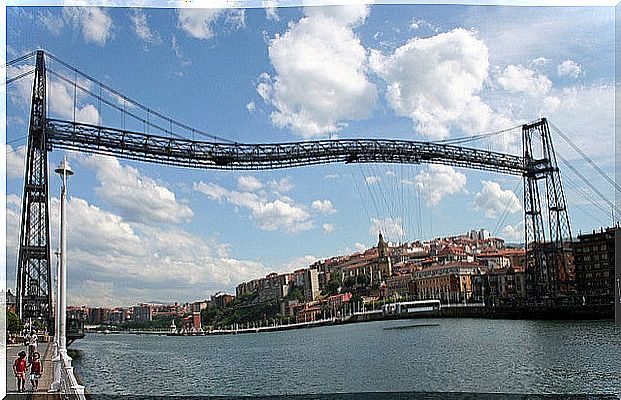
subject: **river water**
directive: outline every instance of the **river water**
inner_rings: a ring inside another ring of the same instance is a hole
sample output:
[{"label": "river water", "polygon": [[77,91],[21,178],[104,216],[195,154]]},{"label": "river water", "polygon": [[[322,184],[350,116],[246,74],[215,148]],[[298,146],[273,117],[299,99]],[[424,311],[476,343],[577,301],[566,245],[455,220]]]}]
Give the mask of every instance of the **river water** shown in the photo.
[{"label": "river water", "polygon": [[621,329],[611,321],[544,321],[461,319],[416,319],[384,321],[267,333],[200,337],[177,337],[119,334],[89,334],[71,346],[82,354],[73,362],[77,372],[89,391],[95,394],[188,395],[275,395],[282,394],[426,391],[441,392],[542,393],[596,393],[621,394]]}]

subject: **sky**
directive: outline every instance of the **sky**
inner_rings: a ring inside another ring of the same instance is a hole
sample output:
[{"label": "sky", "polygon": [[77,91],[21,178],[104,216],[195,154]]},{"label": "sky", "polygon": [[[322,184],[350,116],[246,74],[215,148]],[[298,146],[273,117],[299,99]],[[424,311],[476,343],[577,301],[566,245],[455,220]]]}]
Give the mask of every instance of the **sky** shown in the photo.
[{"label": "sky", "polygon": [[[373,5],[206,9],[94,7],[7,7],[7,61],[40,48],[142,104],[197,129],[235,142],[267,143],[338,138],[383,138],[438,141],[518,127],[471,146],[520,155],[520,124],[546,117],[611,177],[614,171],[614,7],[537,7],[377,4]],[[523,242],[522,180],[518,177],[437,165],[328,165],[258,172],[191,170],[55,150],[49,153],[50,170],[66,155],[76,174],[69,179],[68,228],[68,303],[93,306],[130,305],[145,301],[187,301],[204,299],[219,290],[234,293],[236,284],[274,272],[294,271],[320,259],[358,251],[374,246],[380,229],[389,241],[400,242],[458,234],[482,227],[510,242]],[[7,86],[6,145],[6,287],[14,288],[24,163],[32,80],[26,78]],[[128,120],[76,88],[48,73],[48,114],[52,117],[144,131],[143,125]],[[574,235],[611,224],[610,207],[560,162]],[[614,189],[557,134],[553,139],[558,153],[610,200],[614,199]],[[60,181],[54,174],[50,178],[52,248],[57,248]],[[110,102],[137,114],[141,111],[112,95]],[[72,73],[52,61],[49,69],[74,80]],[[33,67],[23,64],[7,69],[9,78]],[[81,87],[99,89],[79,77]]]}]

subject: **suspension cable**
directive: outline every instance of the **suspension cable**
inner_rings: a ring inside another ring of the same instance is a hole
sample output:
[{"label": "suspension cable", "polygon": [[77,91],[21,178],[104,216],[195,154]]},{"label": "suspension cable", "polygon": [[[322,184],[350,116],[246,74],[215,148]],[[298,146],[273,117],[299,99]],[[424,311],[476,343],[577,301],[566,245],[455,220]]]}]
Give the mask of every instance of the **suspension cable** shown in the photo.
[{"label": "suspension cable", "polygon": [[436,141],[432,141],[431,143],[440,144],[450,144],[454,145],[457,144],[461,144],[471,142],[493,137],[513,130],[522,126],[521,123],[520,125],[516,125],[512,127],[492,132],[475,135],[461,137],[455,138]]},{"label": "suspension cable", "polygon": [[612,179],[587,155],[567,136],[555,125],[551,122],[548,121],[549,125],[554,129],[556,133],[578,153],[605,179],[614,187],[617,192],[621,192],[621,187]]},{"label": "suspension cable", "polygon": [[[506,203],[500,218],[498,220],[493,232],[493,236],[496,237],[499,230],[505,222],[506,218],[507,218],[510,211],[509,210],[511,204],[513,199],[514,198],[510,197],[509,198]],[[512,192],[514,193],[520,189],[522,182],[523,181],[518,180]],[[521,190],[520,193],[521,195]]]},{"label": "suspension cable", "polygon": [[353,173],[353,168],[349,168],[350,173],[352,177],[352,181],[354,182],[355,186],[361,201],[369,222],[372,222],[370,214],[367,207],[366,203],[363,198],[362,193],[360,189],[356,179]]},{"label": "suspension cable", "polygon": [[[99,96],[88,89],[79,84],[75,83],[76,87],[85,93],[99,100],[103,103],[121,112],[124,118],[126,114],[131,116],[140,122],[145,123],[149,123],[141,117],[123,109],[117,105],[106,99]],[[65,82],[69,84],[75,84],[71,80],[56,72],[48,69],[47,71],[52,75],[57,77]],[[155,128],[160,130],[165,133],[172,135],[180,139],[187,139],[175,133],[170,132],[165,128],[160,127],[156,125],[151,125]]]},{"label": "suspension cable", "polygon": [[9,61],[5,64],[5,68],[6,68],[20,62],[30,58],[36,55],[36,51],[34,51],[32,52],[27,54],[19,57],[13,60]]},{"label": "suspension cable", "polygon": [[611,207],[618,213],[621,214],[621,211],[617,208],[615,204],[613,203],[605,196],[586,178],[574,167],[563,157],[558,153],[557,156],[565,166],[566,166],[573,172],[605,202]]},{"label": "suspension cable", "polygon": [[[164,120],[174,122],[174,124],[184,129],[197,133],[202,136],[207,137],[213,140],[230,143],[234,143],[233,141],[193,128],[183,123],[176,121],[171,118],[151,109],[124,95],[76,68],[72,66],[50,53],[45,52],[47,56],[70,70],[75,72],[90,81],[102,87],[106,90],[131,104],[136,107],[150,114],[152,114]],[[150,125],[155,127],[154,125]]]},{"label": "suspension cable", "polygon": [[35,69],[34,68],[30,70],[29,71],[22,73],[17,76],[7,79],[4,85],[7,86],[16,81],[21,79],[34,73]]},{"label": "suspension cable", "polygon": [[602,213],[608,219],[608,210],[604,206],[593,199],[593,196],[583,189],[580,185],[573,181],[569,176],[565,175],[564,177],[564,181],[570,189],[571,189],[581,197],[592,205],[596,209]]}]

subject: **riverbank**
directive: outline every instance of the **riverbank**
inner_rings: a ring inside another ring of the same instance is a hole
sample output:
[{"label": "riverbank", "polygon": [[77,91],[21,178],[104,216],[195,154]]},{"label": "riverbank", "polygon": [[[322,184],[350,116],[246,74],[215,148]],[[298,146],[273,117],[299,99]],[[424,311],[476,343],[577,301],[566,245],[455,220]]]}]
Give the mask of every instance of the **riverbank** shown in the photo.
[{"label": "riverbank", "polygon": [[354,320],[349,322],[375,321],[391,319],[404,319],[426,317],[432,316],[442,318],[469,318],[492,319],[537,320],[614,320],[614,305],[604,306],[597,305],[544,307],[508,306],[466,305],[455,304],[457,305],[442,305],[439,311],[434,314],[427,313],[423,314],[412,314],[405,316],[386,316],[380,313],[356,314]]},{"label": "riverbank", "polygon": [[[167,333],[168,336],[197,336],[220,335],[272,332],[344,324],[401,319],[436,318],[463,318],[525,320],[610,320],[614,319],[614,306],[573,306],[539,307],[491,306],[471,304],[442,305],[439,310],[411,313],[403,315],[386,315],[380,310],[375,310],[355,313],[341,317],[291,324],[244,328],[220,329],[208,331]],[[156,333],[162,335],[161,331]]]}]

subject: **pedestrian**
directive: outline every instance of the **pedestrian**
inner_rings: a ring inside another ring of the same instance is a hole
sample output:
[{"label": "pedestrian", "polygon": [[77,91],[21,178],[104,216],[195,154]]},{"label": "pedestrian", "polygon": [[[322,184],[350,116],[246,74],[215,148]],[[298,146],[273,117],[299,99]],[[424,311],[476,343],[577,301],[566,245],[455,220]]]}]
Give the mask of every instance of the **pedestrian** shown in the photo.
[{"label": "pedestrian", "polygon": [[27,368],[26,353],[25,351],[21,351],[18,353],[18,357],[15,361],[13,365],[13,371],[17,380],[17,388],[18,392],[25,392],[25,382],[26,378],[25,377]]},{"label": "pedestrian", "polygon": [[29,350],[28,357],[28,362],[32,362],[32,357],[37,350],[38,341],[38,337],[34,331],[31,331],[30,335],[27,337],[28,345],[28,352]]},{"label": "pedestrian", "polygon": [[40,359],[40,352],[34,352],[33,359],[30,364],[30,380],[33,390],[36,391],[38,390],[38,382],[43,372],[43,365]]}]

